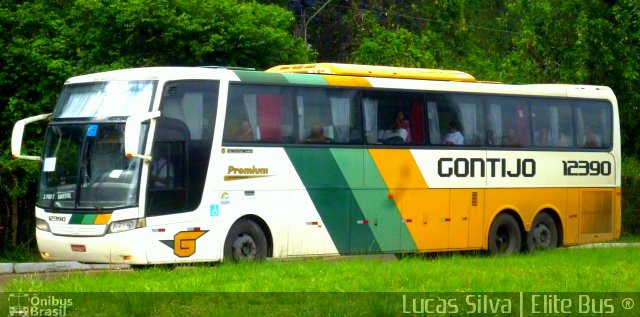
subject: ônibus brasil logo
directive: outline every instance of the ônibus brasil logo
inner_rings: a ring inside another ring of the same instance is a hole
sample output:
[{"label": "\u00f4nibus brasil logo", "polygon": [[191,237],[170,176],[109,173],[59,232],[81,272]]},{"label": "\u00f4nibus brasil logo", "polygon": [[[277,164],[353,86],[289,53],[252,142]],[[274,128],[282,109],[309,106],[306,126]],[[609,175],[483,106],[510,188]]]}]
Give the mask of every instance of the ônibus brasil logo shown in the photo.
[{"label": "\u00f4nibus brasil logo", "polygon": [[73,304],[73,299],[67,298],[61,298],[54,295],[46,295],[26,293],[14,293],[8,295],[9,306],[9,316],[67,316],[68,310]]}]

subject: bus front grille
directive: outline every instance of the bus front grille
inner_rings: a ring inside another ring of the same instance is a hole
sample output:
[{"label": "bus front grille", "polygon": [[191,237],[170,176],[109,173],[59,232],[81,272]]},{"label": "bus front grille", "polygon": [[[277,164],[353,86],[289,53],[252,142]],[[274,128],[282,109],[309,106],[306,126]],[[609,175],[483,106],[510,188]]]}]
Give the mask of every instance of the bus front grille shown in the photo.
[{"label": "bus front grille", "polygon": [[106,225],[87,225],[75,224],[71,225],[65,224],[59,225],[51,225],[51,232],[56,235],[73,236],[100,236],[105,235]]}]

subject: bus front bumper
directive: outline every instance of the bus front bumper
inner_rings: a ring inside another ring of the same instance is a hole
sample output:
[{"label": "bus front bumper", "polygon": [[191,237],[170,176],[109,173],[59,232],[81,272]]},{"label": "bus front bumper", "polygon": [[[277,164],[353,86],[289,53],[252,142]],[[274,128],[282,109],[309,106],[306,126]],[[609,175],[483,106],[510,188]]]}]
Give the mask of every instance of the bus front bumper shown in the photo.
[{"label": "bus front bumper", "polygon": [[76,261],[86,263],[103,263],[126,264],[147,264],[148,262],[143,243],[134,230],[95,237],[71,236],[65,236],[55,235],[49,232],[36,229],[36,236],[39,250],[44,260],[61,260]]}]

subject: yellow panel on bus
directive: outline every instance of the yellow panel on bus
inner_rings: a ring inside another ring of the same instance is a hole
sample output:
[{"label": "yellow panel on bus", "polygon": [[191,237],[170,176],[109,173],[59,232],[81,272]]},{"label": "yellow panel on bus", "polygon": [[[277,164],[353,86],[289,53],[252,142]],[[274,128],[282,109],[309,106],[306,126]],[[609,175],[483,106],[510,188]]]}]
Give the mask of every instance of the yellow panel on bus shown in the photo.
[{"label": "yellow panel on bus", "polygon": [[445,70],[418,68],[410,68],[383,66],[331,63],[318,63],[316,64],[304,64],[282,65],[270,68],[265,72],[284,73],[300,73],[329,74],[350,76],[373,77],[397,78],[448,81],[477,82],[471,74],[453,70]]}]

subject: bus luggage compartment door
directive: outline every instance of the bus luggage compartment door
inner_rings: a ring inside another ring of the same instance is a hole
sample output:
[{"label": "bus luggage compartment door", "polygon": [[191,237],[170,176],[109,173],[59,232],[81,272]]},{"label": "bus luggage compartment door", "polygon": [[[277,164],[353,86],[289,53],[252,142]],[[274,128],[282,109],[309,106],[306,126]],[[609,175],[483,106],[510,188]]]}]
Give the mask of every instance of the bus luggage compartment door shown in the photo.
[{"label": "bus luggage compartment door", "polygon": [[579,216],[580,222],[580,231],[579,242],[584,243],[604,241],[613,239],[614,209],[614,189],[604,188],[600,189],[596,188],[589,188],[580,191],[580,212]]}]

